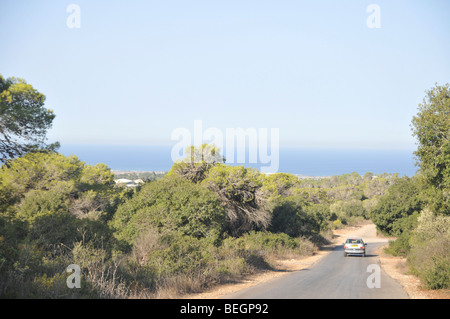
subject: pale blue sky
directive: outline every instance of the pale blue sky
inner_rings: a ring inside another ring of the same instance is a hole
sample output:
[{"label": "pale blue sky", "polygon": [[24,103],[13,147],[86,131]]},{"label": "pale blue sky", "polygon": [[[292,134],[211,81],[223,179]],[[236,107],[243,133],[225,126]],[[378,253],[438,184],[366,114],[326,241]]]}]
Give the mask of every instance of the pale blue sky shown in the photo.
[{"label": "pale blue sky", "polygon": [[[57,116],[49,135],[51,141],[57,140],[64,144],[174,144],[170,139],[171,132],[178,127],[193,129],[194,120],[203,120],[203,128],[279,128],[281,146],[332,148],[382,148],[411,149],[415,147],[409,124],[428,88],[450,81],[450,1],[386,1],[370,0],[334,1],[263,1],[259,0],[195,1],[83,1],[79,0],[61,1],[0,0],[0,73],[5,77],[22,77],[47,96],[46,106],[54,110]],[[370,29],[366,26],[367,6],[373,2],[381,7],[381,29]],[[81,29],[68,29],[66,8],[71,2],[81,7]]]}]

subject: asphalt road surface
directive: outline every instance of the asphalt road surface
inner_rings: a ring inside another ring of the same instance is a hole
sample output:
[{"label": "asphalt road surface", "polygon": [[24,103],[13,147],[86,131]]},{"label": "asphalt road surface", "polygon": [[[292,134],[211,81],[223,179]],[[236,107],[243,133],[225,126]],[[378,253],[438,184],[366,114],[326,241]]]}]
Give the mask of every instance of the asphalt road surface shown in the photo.
[{"label": "asphalt road surface", "polygon": [[[368,243],[365,257],[353,255],[344,258],[343,246],[337,247],[309,268],[293,272],[264,283],[253,286],[223,297],[230,299],[353,299],[404,299],[409,298],[407,293],[395,280],[390,277],[379,267],[380,261],[376,252],[382,243]],[[368,281],[372,288],[368,288]],[[375,287],[379,282],[379,288]]]}]

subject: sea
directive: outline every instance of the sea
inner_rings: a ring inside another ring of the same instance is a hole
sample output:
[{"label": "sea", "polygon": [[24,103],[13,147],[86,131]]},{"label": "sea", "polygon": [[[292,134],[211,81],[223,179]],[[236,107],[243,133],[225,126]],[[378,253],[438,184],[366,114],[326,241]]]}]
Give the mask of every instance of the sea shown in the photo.
[{"label": "sea", "polygon": [[[412,150],[397,150],[387,149],[383,150],[367,149],[331,149],[309,148],[279,148],[279,155],[276,159],[277,164],[271,173],[280,172],[289,173],[298,175],[322,177],[346,174],[355,172],[363,176],[367,171],[374,174],[391,173],[397,173],[401,176],[412,176],[416,174],[417,168]],[[103,163],[113,170],[118,171],[169,171],[173,164],[172,151],[173,146],[123,145],[90,145],[70,144],[61,146],[59,152],[67,156],[76,155],[81,160],[88,164],[94,165],[98,163]],[[225,162],[230,165],[242,165],[262,170],[269,164],[260,162],[250,163],[247,153],[245,161],[240,163],[236,159]]]}]

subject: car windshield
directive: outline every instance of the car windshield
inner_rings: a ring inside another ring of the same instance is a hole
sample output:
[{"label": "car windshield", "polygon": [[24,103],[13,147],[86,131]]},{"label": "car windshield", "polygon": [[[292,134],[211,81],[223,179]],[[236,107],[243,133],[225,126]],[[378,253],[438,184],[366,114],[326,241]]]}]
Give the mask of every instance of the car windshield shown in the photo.
[{"label": "car windshield", "polygon": [[346,243],[357,244],[361,244],[362,242],[362,240],[360,239],[347,239]]}]

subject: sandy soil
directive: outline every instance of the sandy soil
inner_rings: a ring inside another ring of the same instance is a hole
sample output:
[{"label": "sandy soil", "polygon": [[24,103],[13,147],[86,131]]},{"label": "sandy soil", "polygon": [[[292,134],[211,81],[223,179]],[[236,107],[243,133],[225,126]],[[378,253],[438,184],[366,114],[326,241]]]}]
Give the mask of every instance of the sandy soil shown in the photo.
[{"label": "sandy soil", "polygon": [[[363,238],[367,243],[382,242],[387,244],[391,238],[378,235],[374,224],[370,222],[366,222],[358,226],[348,227],[334,231],[334,237],[331,244],[323,247],[312,256],[292,259],[277,260],[275,264],[275,270],[261,272],[247,276],[238,282],[220,285],[214,287],[207,291],[201,293],[186,295],[182,298],[191,299],[215,299],[236,292],[240,290],[284,275],[290,272],[308,268],[330,252],[336,245],[341,245],[346,237],[359,236]],[[406,259],[399,257],[388,256],[383,250],[384,246],[377,250],[382,268],[386,273],[402,285],[408,294],[412,299],[450,299],[450,291],[432,291],[423,289],[418,278],[407,273]]]}]

